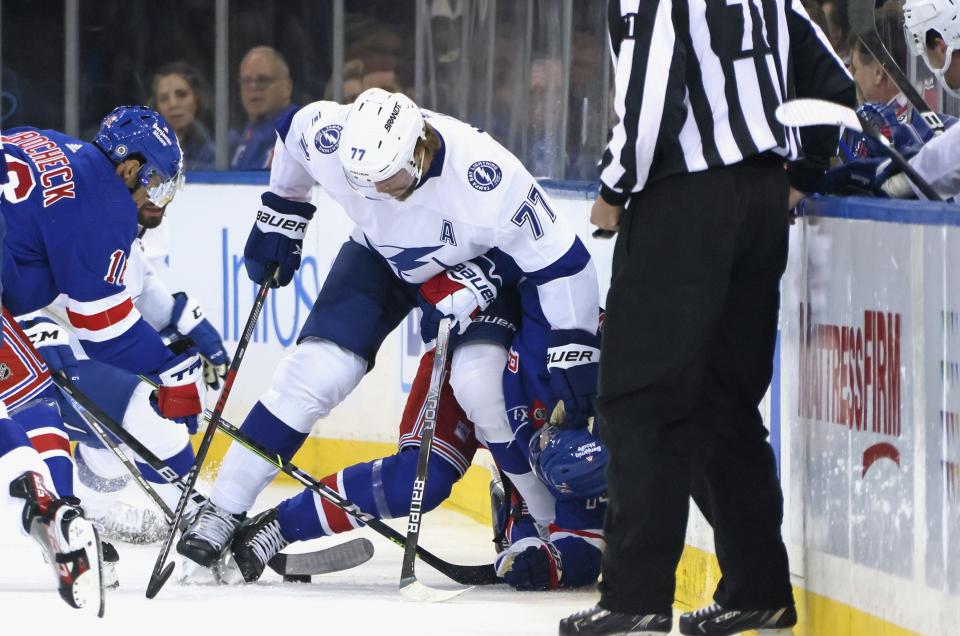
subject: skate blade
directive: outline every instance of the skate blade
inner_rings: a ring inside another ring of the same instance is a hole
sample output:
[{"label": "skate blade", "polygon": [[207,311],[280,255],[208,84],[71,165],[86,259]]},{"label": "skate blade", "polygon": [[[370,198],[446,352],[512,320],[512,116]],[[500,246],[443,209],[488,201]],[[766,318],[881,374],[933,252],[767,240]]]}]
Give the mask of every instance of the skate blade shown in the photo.
[{"label": "skate blade", "polygon": [[244,578],[232,556],[232,552],[228,551],[218,559],[211,568],[214,579],[219,583],[225,585],[241,585],[245,583]]},{"label": "skate blade", "polygon": [[782,628],[760,629],[756,631],[759,636],[792,636],[794,632],[792,627],[790,628]]},{"label": "skate blade", "polygon": [[179,570],[180,575],[177,579],[177,584],[188,585],[215,585],[219,583],[211,568],[204,567],[189,559],[181,556],[178,560]]},{"label": "skate blade", "polygon": [[105,599],[102,556],[99,537],[94,526],[85,520],[81,522],[74,522],[69,525],[68,540],[72,550],[83,550],[89,563],[89,569],[76,578],[70,585],[69,594],[72,600],[66,601],[78,609],[91,611],[95,609],[98,617],[103,617],[105,610]]}]

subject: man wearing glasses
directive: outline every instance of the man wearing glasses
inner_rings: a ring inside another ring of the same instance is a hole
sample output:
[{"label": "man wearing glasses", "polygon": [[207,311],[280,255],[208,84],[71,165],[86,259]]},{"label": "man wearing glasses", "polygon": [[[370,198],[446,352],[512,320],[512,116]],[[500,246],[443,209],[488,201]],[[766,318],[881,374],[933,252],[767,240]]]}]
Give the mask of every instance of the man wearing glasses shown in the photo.
[{"label": "man wearing glasses", "polygon": [[257,46],[248,51],[241,62],[239,80],[241,101],[247,116],[247,122],[242,131],[231,130],[231,170],[262,170],[270,168],[278,123],[299,108],[291,103],[292,84],[287,63],[278,51],[268,46]]}]

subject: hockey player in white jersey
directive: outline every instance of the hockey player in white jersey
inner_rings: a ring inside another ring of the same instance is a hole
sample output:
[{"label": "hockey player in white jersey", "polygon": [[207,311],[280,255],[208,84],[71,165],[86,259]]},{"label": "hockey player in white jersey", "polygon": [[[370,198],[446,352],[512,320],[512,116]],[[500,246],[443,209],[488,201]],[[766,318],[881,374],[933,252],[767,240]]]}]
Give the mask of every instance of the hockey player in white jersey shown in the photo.
[{"label": "hockey player in white jersey", "polygon": [[[523,165],[488,135],[452,118],[423,110],[402,95],[371,88],[351,106],[321,101],[302,108],[279,127],[270,181],[245,249],[245,265],[252,280],[264,282],[272,265],[278,265],[277,285],[288,284],[299,266],[302,240],[316,209],[309,203],[314,185],[319,184],[356,224],[349,241],[342,246],[292,353],[283,360],[274,374],[272,385],[247,417],[241,428],[257,442],[290,459],[316,423],[348,395],[372,367],[381,342],[418,303],[424,308],[425,341],[444,315],[453,316],[462,330],[476,312],[490,306],[499,284],[520,281],[525,326],[540,326],[545,347],[530,367],[540,366],[553,403],[563,399],[570,421],[585,421],[591,412],[599,357],[596,345],[598,286],[590,256],[573,230],[553,212],[549,200]],[[499,382],[506,361],[481,347],[463,346],[451,369],[456,397],[541,524],[548,525],[554,516],[553,497],[531,471],[512,435]],[[207,505],[178,543],[177,551],[202,565],[211,565],[227,546],[256,497],[277,471],[237,444],[228,450]],[[549,346],[556,362],[548,368],[545,352]]]}]

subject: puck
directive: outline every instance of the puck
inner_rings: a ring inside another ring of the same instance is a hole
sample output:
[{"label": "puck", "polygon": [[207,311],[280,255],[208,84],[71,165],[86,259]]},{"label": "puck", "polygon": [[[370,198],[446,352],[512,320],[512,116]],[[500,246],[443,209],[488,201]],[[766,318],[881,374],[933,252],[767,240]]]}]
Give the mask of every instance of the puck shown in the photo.
[{"label": "puck", "polygon": [[291,574],[283,576],[283,582],[302,583],[311,583],[312,580],[310,575],[300,575]]}]

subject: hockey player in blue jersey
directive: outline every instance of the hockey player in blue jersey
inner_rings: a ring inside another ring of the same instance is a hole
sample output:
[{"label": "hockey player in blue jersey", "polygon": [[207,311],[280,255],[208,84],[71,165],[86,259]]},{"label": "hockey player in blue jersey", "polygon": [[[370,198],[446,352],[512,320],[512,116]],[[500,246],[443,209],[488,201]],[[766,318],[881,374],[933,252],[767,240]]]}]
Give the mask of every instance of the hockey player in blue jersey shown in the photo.
[{"label": "hockey player in blue jersey", "polygon": [[13,183],[6,187],[1,209],[7,226],[3,258],[3,303],[16,316],[48,306],[59,294],[64,294],[68,321],[91,357],[134,373],[158,374],[161,383],[153,401],[158,412],[169,420],[193,417],[201,410],[202,363],[194,352],[174,356],[158,334],[139,314],[123,281],[128,255],[137,233],[137,208],[148,200],[161,207],[170,202],[182,184],[182,157],[175,135],[160,115],[143,106],[126,106],[115,109],[104,120],[93,143],[82,142],[59,132],[25,127],[8,130],[3,136],[3,150]]},{"label": "hockey player in blue jersey", "polygon": [[[271,387],[247,417],[242,430],[260,443],[290,458],[315,424],[347,396],[372,367],[381,342],[419,302],[425,309],[425,341],[444,314],[456,318],[460,332],[477,312],[491,305],[505,267],[523,275],[522,300],[524,316],[541,327],[544,354],[549,346],[566,361],[546,367],[546,355],[541,357],[550,390],[547,402],[566,401],[570,420],[585,420],[591,411],[599,356],[593,339],[597,328],[598,288],[595,269],[583,244],[520,162],[488,135],[450,117],[422,110],[402,95],[371,88],[351,106],[321,101],[302,108],[279,128],[270,181],[245,250],[245,265],[253,281],[266,281],[270,264],[279,264],[278,285],[288,284],[299,265],[303,236],[315,210],[309,201],[316,183],[341,206],[355,224],[350,240],[342,246],[292,353],[277,367]],[[553,497],[532,471],[513,438],[499,381],[507,353],[469,342],[452,357],[451,377],[465,380],[453,391],[541,525],[548,525],[555,516]],[[227,453],[207,506],[177,544],[178,551],[202,565],[211,565],[222,553],[257,496],[277,471],[236,444]],[[412,471],[417,458],[414,453],[399,453],[397,470]],[[502,256],[500,264],[484,255],[495,248]]]},{"label": "hockey player in blue jersey", "polygon": [[[50,486],[52,480],[45,465],[22,427],[10,418],[5,402],[0,398],[0,497],[9,497],[24,500],[21,516],[18,522],[23,531],[37,541],[51,565],[61,598],[74,608],[97,606],[96,599],[102,594],[101,559],[100,544],[94,528],[83,516],[83,511],[75,501],[61,497]],[[29,342],[15,334],[14,341],[4,340],[3,329],[0,333],[0,359],[9,356],[19,362],[22,356],[14,354],[14,347],[20,344],[21,350],[29,348]],[[0,200],[5,200],[9,179],[4,154],[0,151]],[[0,255],[2,255],[5,232],[4,218],[0,215]],[[6,376],[14,376],[13,372],[9,367]]]}]

